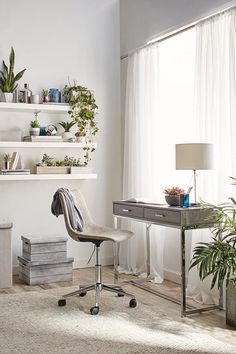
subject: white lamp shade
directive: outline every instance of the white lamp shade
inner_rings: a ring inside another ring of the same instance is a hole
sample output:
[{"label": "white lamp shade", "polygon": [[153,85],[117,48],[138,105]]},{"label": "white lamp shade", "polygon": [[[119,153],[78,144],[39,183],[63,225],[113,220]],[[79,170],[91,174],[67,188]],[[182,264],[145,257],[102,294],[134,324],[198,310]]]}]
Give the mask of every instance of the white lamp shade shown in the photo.
[{"label": "white lamp shade", "polygon": [[176,144],[176,170],[205,170],[213,168],[213,145],[205,143],[190,143],[188,144]]}]

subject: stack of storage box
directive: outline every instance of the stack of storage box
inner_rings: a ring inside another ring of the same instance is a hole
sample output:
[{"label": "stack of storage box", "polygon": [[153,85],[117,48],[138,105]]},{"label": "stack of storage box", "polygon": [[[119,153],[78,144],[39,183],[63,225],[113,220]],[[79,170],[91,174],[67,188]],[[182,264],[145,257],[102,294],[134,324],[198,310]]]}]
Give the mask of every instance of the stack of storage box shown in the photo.
[{"label": "stack of storage box", "polygon": [[18,256],[19,264],[19,278],[26,283],[30,285],[41,284],[72,280],[72,264],[74,260],[73,258],[67,258],[67,238],[60,236],[54,236],[49,236],[40,237],[32,236],[22,236],[22,257]]}]

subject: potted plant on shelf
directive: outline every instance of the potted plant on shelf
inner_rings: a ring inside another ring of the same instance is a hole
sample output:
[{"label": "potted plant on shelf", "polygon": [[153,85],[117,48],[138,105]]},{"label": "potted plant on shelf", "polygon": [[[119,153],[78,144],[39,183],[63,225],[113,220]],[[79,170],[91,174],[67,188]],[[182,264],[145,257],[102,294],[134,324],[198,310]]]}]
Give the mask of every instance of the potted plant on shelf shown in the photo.
[{"label": "potted plant on shelf", "polygon": [[42,92],[42,99],[43,103],[48,103],[50,100],[49,95],[49,91],[47,89],[43,89]]},{"label": "potted plant on shelf", "polygon": [[172,188],[168,188],[164,189],[165,199],[168,205],[173,206],[180,206],[180,194],[184,193],[184,190],[182,188],[176,187],[170,187]]},{"label": "potted plant on shelf", "polygon": [[[190,269],[197,266],[200,279],[203,280],[211,274],[213,277],[211,283],[211,290],[215,285],[219,290],[225,282],[226,288],[226,323],[235,327],[236,327],[236,305],[235,301],[236,297],[236,201],[233,197],[229,197],[229,202],[219,205],[219,206],[207,203],[202,203],[202,206],[206,209],[213,209],[215,211],[210,220],[214,225],[211,230],[212,236],[212,240],[208,242],[200,242],[194,249],[193,257],[191,262]],[[236,184],[236,178],[231,177],[233,184]]]},{"label": "potted plant on shelf", "polygon": [[15,55],[13,47],[11,47],[11,50],[9,58],[9,67],[6,65],[4,60],[3,59],[2,65],[2,69],[0,72],[0,88],[4,94],[5,96],[5,101],[8,102],[13,102],[13,93],[17,86],[17,81],[20,80],[24,73],[26,69],[24,69],[19,72],[15,75],[14,73]]},{"label": "potted plant on shelf", "polygon": [[12,159],[12,155],[9,153],[5,153],[3,158],[4,162],[4,169],[10,169],[10,164]]},{"label": "potted plant on shelf", "polygon": [[[35,173],[38,174],[63,174],[74,173],[78,173],[83,171],[81,168],[85,166],[81,164],[81,159],[67,156],[62,160],[56,160],[52,157],[47,154],[43,154],[43,155],[42,159],[40,163],[36,164]],[[72,168],[74,168],[73,170],[72,172]]]},{"label": "potted plant on shelf", "polygon": [[30,136],[39,136],[40,134],[40,124],[38,120],[36,119],[33,121],[31,121],[30,126],[30,132],[29,130]]},{"label": "potted plant on shelf", "polygon": [[77,123],[74,121],[70,121],[72,122],[67,121],[67,122],[62,121],[58,123],[60,124],[58,125],[61,125],[64,129],[64,131],[62,135],[63,141],[67,141],[72,138],[72,132],[71,134],[70,129]]},{"label": "potted plant on shelf", "polygon": [[69,104],[70,108],[68,113],[71,117],[72,121],[76,123],[78,131],[75,135],[77,137],[77,141],[85,143],[84,154],[85,163],[87,164],[90,159],[90,153],[94,151],[94,147],[91,147],[92,138],[97,134],[98,130],[97,121],[96,123],[95,117],[98,107],[95,100],[93,92],[87,88],[83,86],[77,85],[77,81],[74,81],[73,85],[65,86],[63,93],[65,98],[65,102]]}]

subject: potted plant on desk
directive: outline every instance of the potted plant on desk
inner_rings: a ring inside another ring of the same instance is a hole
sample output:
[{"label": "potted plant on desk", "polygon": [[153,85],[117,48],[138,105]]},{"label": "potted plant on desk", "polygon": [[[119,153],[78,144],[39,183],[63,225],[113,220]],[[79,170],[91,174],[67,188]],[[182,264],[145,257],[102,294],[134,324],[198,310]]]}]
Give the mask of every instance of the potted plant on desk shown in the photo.
[{"label": "potted plant on desk", "polygon": [[184,190],[178,187],[170,187],[172,188],[168,188],[164,189],[165,198],[168,205],[169,204],[171,206],[180,206],[180,194],[184,193]]},{"label": "potted plant on desk", "polygon": [[[215,285],[219,290],[225,282],[226,288],[226,323],[235,327],[236,327],[236,245],[236,201],[233,197],[229,197],[229,202],[219,205],[220,206],[204,203],[203,206],[206,209],[215,209],[210,221],[215,224],[211,231],[212,235],[212,240],[208,242],[200,242],[194,249],[193,257],[191,262],[190,269],[197,266],[200,279],[203,280],[210,275],[212,275],[211,290]],[[236,184],[236,179],[232,177],[230,178],[234,180],[233,184]]]}]

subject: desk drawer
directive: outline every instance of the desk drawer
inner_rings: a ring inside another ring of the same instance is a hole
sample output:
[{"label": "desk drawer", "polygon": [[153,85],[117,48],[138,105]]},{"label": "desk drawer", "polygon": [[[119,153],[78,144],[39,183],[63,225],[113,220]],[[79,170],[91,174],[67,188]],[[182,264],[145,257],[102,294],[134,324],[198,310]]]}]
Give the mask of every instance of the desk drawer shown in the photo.
[{"label": "desk drawer", "polygon": [[121,204],[114,204],[114,213],[115,215],[119,215],[136,218],[142,218],[143,216],[143,208],[138,206],[134,206]]},{"label": "desk drawer", "polygon": [[146,220],[155,221],[158,223],[156,224],[168,224],[179,225],[180,223],[181,218],[180,217],[180,213],[174,211],[158,209],[154,208],[144,208],[144,217]]}]

